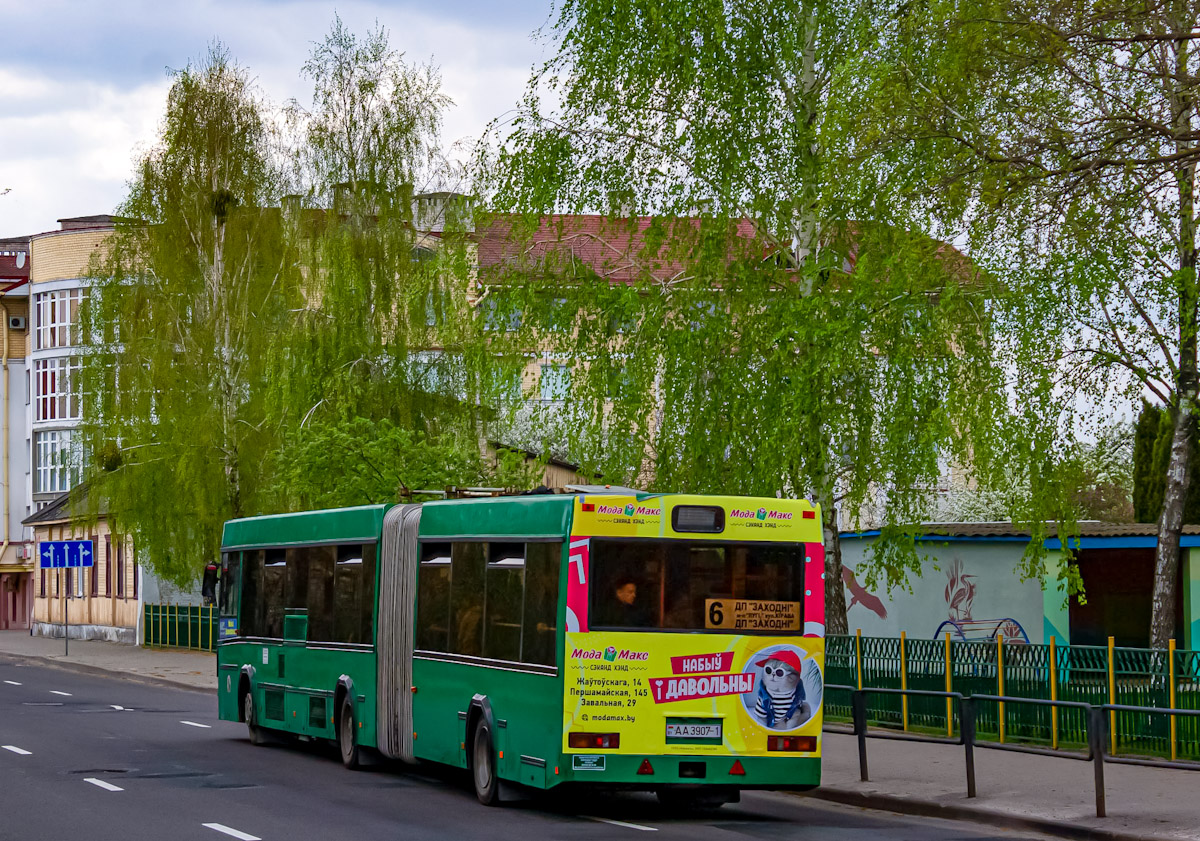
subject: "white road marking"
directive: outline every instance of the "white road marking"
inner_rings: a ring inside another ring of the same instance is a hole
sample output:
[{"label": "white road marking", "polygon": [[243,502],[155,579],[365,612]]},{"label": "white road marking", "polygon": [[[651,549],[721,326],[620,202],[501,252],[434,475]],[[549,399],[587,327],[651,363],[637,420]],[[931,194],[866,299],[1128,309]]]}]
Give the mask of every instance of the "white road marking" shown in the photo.
[{"label": "white road marking", "polygon": [[125,708],[119,705],[110,705],[110,707],[114,710],[119,711],[123,711]]},{"label": "white road marking", "polygon": [[84,778],[85,782],[89,783],[108,791],[115,792],[125,791],[122,787],[117,786],[102,780],[95,778]]},{"label": "white road marking", "polygon": [[63,706],[63,702],[23,702],[23,705],[28,706]]},{"label": "white road marking", "polygon": [[72,693],[56,690],[51,690],[50,693],[62,696],[66,696],[68,697],[72,696]]},{"label": "white road marking", "polygon": [[180,723],[186,725],[194,727],[207,729],[211,729],[211,725],[208,725],[187,720],[181,720]]},{"label": "white road marking", "polygon": [[5,680],[4,683],[10,685],[16,686],[20,686],[23,684],[22,683],[10,680]]},{"label": "white road marking", "polygon": [[599,822],[603,822],[608,824],[637,830],[644,831],[658,831],[657,828],[622,821],[591,816],[581,816],[587,819]]},{"label": "white road marking", "polygon": [[218,823],[205,823],[201,826],[229,835],[242,841],[262,841],[259,837],[251,835]]},{"label": "white road marking", "polygon": [[16,754],[26,756],[32,753],[19,747],[11,745],[2,745],[3,749],[10,751]]}]

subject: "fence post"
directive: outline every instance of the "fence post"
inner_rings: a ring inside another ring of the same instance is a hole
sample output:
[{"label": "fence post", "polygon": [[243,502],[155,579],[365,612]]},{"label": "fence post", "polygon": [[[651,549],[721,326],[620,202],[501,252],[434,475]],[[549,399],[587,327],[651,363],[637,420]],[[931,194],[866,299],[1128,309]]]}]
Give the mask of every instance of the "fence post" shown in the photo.
[{"label": "fence post", "polygon": [[[945,691],[948,693],[952,692],[952,668],[951,645],[951,635],[946,631],[944,643],[945,675]],[[953,732],[953,703],[951,698],[947,696],[946,703],[946,722],[947,738],[952,738]]]},{"label": "fence post", "polygon": [[[901,668],[900,679],[900,685],[902,690],[907,690],[907,664],[906,641],[906,632],[901,630],[900,639],[900,664]],[[909,725],[909,700],[907,694],[901,696],[902,704],[902,729],[907,732]]]},{"label": "fence post", "polygon": [[974,699],[969,697],[960,699],[960,725],[965,755],[967,786],[967,798],[976,798],[976,788],[974,750],[976,734],[976,703]]},{"label": "fence post", "polygon": [[[1114,659],[1115,637],[1109,635],[1107,649],[1108,681],[1108,692],[1109,704],[1117,704],[1115,693],[1115,663]],[[1109,732],[1111,755],[1117,755],[1117,718],[1115,710],[1110,710],[1109,717]]]},{"label": "fence post", "polygon": [[1088,708],[1088,736],[1094,771],[1095,799],[1096,817],[1106,817],[1106,804],[1104,774],[1104,740],[1105,718],[1102,710]]},{"label": "fence post", "polygon": [[857,690],[863,690],[863,672],[861,639],[862,639],[861,629],[857,629],[856,634],[855,648],[856,654],[857,684]]},{"label": "fence post", "polygon": [[853,724],[857,739],[860,769],[860,779],[864,782],[869,781],[866,740],[867,736],[866,704],[865,693],[860,690],[854,690],[852,694],[852,710]]},{"label": "fence post", "polygon": [[191,606],[190,603],[187,607],[187,629],[188,649],[191,650],[192,646],[191,621],[192,615]]},{"label": "fence post", "polygon": [[[998,695],[1004,696],[1005,692],[1004,679],[1004,672],[1003,651],[1004,639],[1003,634],[997,634],[997,661]],[[1002,745],[1005,741],[1006,732],[1005,721],[1005,706],[1004,702],[998,702],[998,728],[999,740]]]},{"label": "fence post", "polygon": [[[1169,690],[1169,705],[1171,709],[1176,709],[1176,685],[1175,662],[1176,642],[1173,637],[1168,643],[1168,668]],[[1169,718],[1170,734],[1170,759],[1174,762],[1177,758],[1177,741],[1176,716],[1172,715]]]},{"label": "fence post", "polygon": [[[1058,700],[1057,652],[1055,636],[1051,636],[1049,652],[1050,676],[1050,698],[1053,702]],[[1057,750],[1059,736],[1058,727],[1059,721],[1058,706],[1051,706],[1052,749]]]},{"label": "fence post", "polygon": [[160,602],[156,607],[156,612],[158,620],[158,631],[155,642],[157,647],[162,647],[163,631],[163,606]]}]

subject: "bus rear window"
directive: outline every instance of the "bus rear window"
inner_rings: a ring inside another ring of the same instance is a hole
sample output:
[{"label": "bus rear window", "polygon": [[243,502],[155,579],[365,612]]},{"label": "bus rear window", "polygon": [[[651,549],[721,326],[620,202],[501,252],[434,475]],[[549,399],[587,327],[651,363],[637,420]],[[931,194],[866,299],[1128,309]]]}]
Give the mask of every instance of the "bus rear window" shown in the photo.
[{"label": "bus rear window", "polygon": [[[743,544],[691,541],[623,541],[592,539],[589,564],[591,571],[589,626],[595,628],[697,631],[715,627],[706,610],[712,607],[711,600],[722,599],[788,603],[788,612],[801,626],[804,591],[804,547],[800,544]],[[738,632],[755,632],[748,627]]]}]

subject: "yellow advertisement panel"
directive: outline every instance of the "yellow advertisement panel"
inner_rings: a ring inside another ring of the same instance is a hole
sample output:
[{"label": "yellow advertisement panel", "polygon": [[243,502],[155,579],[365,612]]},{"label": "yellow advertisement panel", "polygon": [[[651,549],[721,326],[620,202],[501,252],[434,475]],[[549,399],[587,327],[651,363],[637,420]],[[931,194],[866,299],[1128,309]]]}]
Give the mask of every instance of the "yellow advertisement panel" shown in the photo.
[{"label": "yellow advertisement panel", "polygon": [[[564,751],[572,753],[701,754],[768,755],[768,739],[775,737],[811,737],[800,740],[786,739],[786,750],[816,748],[807,755],[820,755],[824,657],[824,639],[816,637],[652,633],[595,631],[588,633],[568,633],[565,660]],[[571,733],[617,735],[617,747],[570,747]]]},{"label": "yellow advertisement panel", "polygon": [[[572,530],[574,534],[601,537],[667,537],[691,539],[719,538],[734,541],[822,542],[822,535],[817,507],[805,500],[718,496],[676,495],[642,497],[611,495],[576,496]],[[714,519],[709,530],[702,516],[711,509]],[[676,509],[684,509],[685,517],[675,517]]]}]

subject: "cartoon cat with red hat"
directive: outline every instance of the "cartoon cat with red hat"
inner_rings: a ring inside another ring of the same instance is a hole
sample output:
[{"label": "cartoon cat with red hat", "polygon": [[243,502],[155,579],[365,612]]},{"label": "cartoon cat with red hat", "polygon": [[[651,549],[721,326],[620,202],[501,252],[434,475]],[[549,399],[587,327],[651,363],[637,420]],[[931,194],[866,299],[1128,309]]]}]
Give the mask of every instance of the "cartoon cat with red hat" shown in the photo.
[{"label": "cartoon cat with red hat", "polygon": [[754,717],[767,727],[777,730],[789,730],[797,728],[811,717],[812,711],[807,699],[803,678],[804,663],[794,650],[786,648],[771,653],[753,664],[762,669],[754,710]]}]

